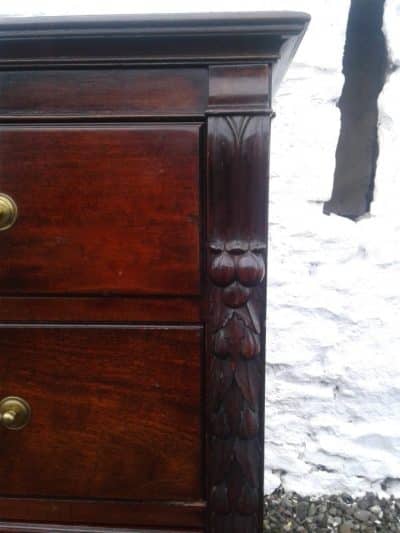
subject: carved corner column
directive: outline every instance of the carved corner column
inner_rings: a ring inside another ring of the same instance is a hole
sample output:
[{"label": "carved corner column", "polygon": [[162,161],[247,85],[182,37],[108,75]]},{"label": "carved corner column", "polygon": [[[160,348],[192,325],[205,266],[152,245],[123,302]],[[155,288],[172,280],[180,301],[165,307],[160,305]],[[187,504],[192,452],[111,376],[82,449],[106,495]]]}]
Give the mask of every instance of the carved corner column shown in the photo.
[{"label": "carved corner column", "polygon": [[206,329],[207,459],[208,531],[212,533],[257,533],[262,531],[264,456],[264,402],[266,266],[268,159],[270,115],[269,102],[270,70],[268,65],[245,66],[210,67],[210,94],[207,133],[208,164],[206,202],[207,217],[206,244],[207,276]]}]

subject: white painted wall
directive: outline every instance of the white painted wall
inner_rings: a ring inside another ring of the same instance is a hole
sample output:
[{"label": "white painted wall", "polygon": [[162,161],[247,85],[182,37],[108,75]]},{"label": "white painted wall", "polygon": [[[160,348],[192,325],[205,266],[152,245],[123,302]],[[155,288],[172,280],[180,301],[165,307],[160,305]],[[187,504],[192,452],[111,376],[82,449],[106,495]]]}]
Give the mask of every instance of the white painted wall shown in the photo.
[{"label": "white painted wall", "polygon": [[[399,248],[400,220],[397,202],[400,192],[399,142],[400,124],[398,97],[400,93],[399,71],[391,77],[380,99],[380,133],[381,147],[377,177],[376,194],[371,215],[356,223],[334,216],[321,216],[322,201],[329,198],[334,166],[334,153],[339,127],[339,114],[334,102],[341,93],[340,58],[334,57],[327,64],[323,55],[331,49],[339,52],[342,45],[347,2],[329,2],[338,12],[326,20],[319,40],[315,41],[311,31],[309,36],[318,52],[314,55],[304,47],[281,90],[276,105],[278,115],[273,132],[272,156],[270,264],[269,275],[269,349],[267,409],[267,456],[266,487],[269,491],[281,482],[288,488],[304,493],[347,491],[353,493],[369,490],[380,492],[384,478],[400,478],[400,425],[396,419],[400,410],[400,252]],[[386,15],[387,26],[395,53],[400,54],[399,42],[394,40],[400,25],[400,2],[388,1]],[[392,481],[387,484],[389,492],[399,492],[400,483]]]},{"label": "white painted wall", "polygon": [[[293,9],[311,12],[313,20],[296,60],[278,94],[273,132],[270,198],[270,222],[267,395],[266,450],[266,493],[282,483],[287,489],[305,493],[331,493],[344,490],[355,494],[370,490],[382,492],[382,482],[386,479],[387,493],[400,494],[400,276],[400,217],[398,208],[400,195],[400,69],[391,76],[380,98],[380,152],[375,197],[371,215],[356,223],[333,216],[322,216],[322,202],[330,196],[334,169],[334,156],[339,128],[339,113],[335,105],[342,88],[341,61],[349,0],[207,0],[191,2],[181,0],[134,2],[122,0],[1,0],[0,13],[8,15],[210,11]],[[400,64],[400,0],[387,0],[385,27],[389,35],[393,58]]]}]

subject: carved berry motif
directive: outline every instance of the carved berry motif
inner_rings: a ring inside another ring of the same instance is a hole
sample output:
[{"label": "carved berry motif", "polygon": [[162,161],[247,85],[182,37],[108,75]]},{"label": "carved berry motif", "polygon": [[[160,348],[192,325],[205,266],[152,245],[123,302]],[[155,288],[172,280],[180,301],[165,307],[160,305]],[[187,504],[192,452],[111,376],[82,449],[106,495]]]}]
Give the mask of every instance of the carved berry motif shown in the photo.
[{"label": "carved berry motif", "polygon": [[263,443],[265,312],[265,276],[267,177],[268,169],[267,152],[269,116],[232,114],[208,117],[207,126],[208,144],[207,203],[207,322],[206,326],[207,376],[207,461],[208,533],[261,533],[263,506]]},{"label": "carved berry motif", "polygon": [[215,257],[212,263],[210,271],[213,282],[218,286],[225,287],[229,285],[234,281],[235,277],[235,263],[233,257],[227,252],[224,251]]},{"label": "carved berry motif", "polygon": [[211,455],[216,464],[211,469],[210,505],[212,514],[211,531],[250,533],[257,531],[260,500],[262,444],[260,437],[260,403],[263,391],[263,363],[261,355],[262,331],[258,318],[264,301],[265,262],[264,251],[259,249],[229,252],[226,248],[215,252],[215,246],[211,246],[209,276],[212,283],[209,293],[209,301],[211,329],[209,335],[211,366],[209,389],[209,424]]}]

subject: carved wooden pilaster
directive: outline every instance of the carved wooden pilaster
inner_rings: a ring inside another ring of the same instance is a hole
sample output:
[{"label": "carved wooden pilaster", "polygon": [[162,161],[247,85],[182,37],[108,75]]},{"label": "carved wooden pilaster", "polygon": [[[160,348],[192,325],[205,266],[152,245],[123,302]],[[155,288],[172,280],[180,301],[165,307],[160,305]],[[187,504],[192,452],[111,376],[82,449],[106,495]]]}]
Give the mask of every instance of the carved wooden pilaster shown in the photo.
[{"label": "carved wooden pilaster", "polygon": [[[263,487],[265,325],[266,225],[269,119],[268,113],[238,114],[236,108],[234,113],[225,112],[208,118],[207,238],[207,443],[209,531],[213,533],[257,533],[262,531]],[[251,96],[245,102],[254,108]]]}]

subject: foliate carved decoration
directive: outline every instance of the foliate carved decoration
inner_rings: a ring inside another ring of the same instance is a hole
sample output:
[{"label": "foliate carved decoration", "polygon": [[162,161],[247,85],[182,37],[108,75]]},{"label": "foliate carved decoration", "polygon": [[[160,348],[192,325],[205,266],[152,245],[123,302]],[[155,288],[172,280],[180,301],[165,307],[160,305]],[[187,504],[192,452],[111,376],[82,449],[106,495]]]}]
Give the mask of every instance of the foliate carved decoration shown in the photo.
[{"label": "foliate carved decoration", "polygon": [[263,335],[260,320],[264,303],[265,258],[263,246],[244,245],[239,248],[228,243],[221,249],[211,244],[209,274],[212,285],[209,292],[211,315],[209,324],[210,336],[209,413],[211,457],[216,462],[211,468],[211,485],[210,498],[212,531],[251,533],[257,532],[260,501],[262,453],[260,399],[263,393],[264,368],[262,354]]},{"label": "foliate carved decoration", "polygon": [[[266,188],[267,172],[265,155],[266,133],[263,128],[265,117],[218,117],[212,126],[210,147],[213,155],[209,170],[209,194],[208,207],[221,208],[220,212],[209,215],[209,240],[207,253],[208,287],[207,349],[208,357],[207,409],[208,451],[208,493],[210,517],[209,527],[212,533],[254,533],[260,531],[263,493],[263,423],[264,399],[265,287],[266,266],[265,223]],[[222,191],[225,187],[225,204],[221,205]],[[236,194],[238,188],[243,192],[238,202]],[[246,181],[247,193],[242,183]],[[234,208],[242,209],[239,214]]]}]

